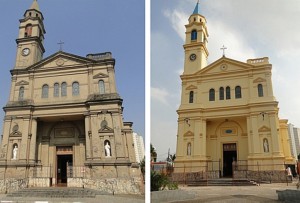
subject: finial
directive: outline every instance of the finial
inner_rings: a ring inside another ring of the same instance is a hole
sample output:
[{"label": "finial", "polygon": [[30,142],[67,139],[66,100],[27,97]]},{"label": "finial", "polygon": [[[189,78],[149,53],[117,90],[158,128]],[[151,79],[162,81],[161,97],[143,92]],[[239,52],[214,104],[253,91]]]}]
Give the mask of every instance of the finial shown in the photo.
[{"label": "finial", "polygon": [[223,47],[219,49],[223,50],[223,57],[225,57],[225,49],[227,49],[223,44]]}]

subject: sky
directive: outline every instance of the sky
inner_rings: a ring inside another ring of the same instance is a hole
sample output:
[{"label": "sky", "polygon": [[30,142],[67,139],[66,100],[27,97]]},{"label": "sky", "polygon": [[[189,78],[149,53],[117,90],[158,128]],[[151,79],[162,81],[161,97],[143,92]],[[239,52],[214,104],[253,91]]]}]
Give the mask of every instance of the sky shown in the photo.
[{"label": "sky", "polygon": [[[144,1],[138,0],[128,0],[124,1],[116,0],[50,0],[38,0],[39,7],[44,17],[44,24],[46,32],[44,46],[46,50],[44,54],[44,58],[59,51],[59,45],[57,44],[60,40],[64,42],[63,51],[83,57],[90,53],[112,52],[112,56],[116,59],[115,71],[116,77],[117,90],[123,100],[124,112],[123,110],[124,121],[129,122],[133,122],[133,130],[143,137],[145,133],[145,46],[145,5]],[[1,0],[0,5],[1,10],[0,15],[1,32],[0,33],[0,66],[1,70],[0,79],[0,106],[4,107],[8,101],[11,81],[11,76],[9,71],[13,69],[16,55],[16,44],[15,40],[18,36],[19,19],[23,18],[23,14],[32,4],[33,0]],[[3,120],[4,114],[3,109],[0,112],[0,119]],[[0,122],[0,132],[2,132],[2,122]]]},{"label": "sky", "polygon": [[[286,3],[281,0],[204,0],[200,0],[200,13],[206,17],[209,36],[208,38],[209,64],[221,58],[223,53],[220,49],[224,44],[226,48],[226,57],[244,62],[248,59],[265,57],[269,57],[269,61],[272,65],[272,71],[273,91],[277,101],[279,101],[279,118],[288,119],[290,123],[300,128],[300,96],[299,92],[300,86],[300,53],[300,28],[299,24],[300,14],[300,0],[290,0]],[[177,119],[178,117],[176,111],[180,105],[181,85],[180,75],[183,71],[184,53],[183,47],[185,35],[185,29],[184,25],[188,23],[188,19],[195,7],[197,0],[151,0],[151,142],[156,149],[158,156],[158,160],[166,160],[169,147],[171,155],[176,152]]]}]

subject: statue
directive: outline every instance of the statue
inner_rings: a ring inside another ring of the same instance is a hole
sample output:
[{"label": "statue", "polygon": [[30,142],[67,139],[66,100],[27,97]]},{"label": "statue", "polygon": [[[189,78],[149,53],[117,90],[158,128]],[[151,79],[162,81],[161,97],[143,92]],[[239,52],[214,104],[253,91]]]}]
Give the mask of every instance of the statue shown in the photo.
[{"label": "statue", "polygon": [[187,155],[190,156],[191,154],[191,143],[188,143],[187,150]]},{"label": "statue", "polygon": [[264,152],[269,152],[269,148],[267,139],[264,139],[263,148],[264,146]]},{"label": "statue", "polygon": [[13,158],[11,159],[16,160],[17,158],[17,154],[18,148],[16,144],[13,150]]},{"label": "statue", "polygon": [[111,157],[111,155],[110,148],[111,148],[109,144],[109,142],[106,142],[105,148],[106,156],[107,157]]}]

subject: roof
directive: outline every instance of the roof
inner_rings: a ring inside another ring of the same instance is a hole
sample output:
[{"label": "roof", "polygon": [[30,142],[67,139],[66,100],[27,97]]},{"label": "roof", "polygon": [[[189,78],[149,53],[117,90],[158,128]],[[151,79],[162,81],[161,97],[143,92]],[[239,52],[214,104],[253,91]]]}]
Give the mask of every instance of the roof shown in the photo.
[{"label": "roof", "polygon": [[38,11],[40,11],[39,6],[37,2],[37,0],[34,0],[30,8],[30,9],[34,9]]},{"label": "roof", "polygon": [[199,0],[198,1],[193,12],[193,14],[200,14],[200,11]]}]

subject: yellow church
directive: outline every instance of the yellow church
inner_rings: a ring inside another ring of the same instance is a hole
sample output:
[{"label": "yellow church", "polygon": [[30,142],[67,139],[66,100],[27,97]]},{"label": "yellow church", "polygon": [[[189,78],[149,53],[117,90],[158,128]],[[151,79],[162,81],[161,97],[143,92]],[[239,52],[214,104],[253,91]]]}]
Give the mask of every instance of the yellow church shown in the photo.
[{"label": "yellow church", "polygon": [[273,175],[277,171],[283,175],[287,164],[294,164],[294,158],[291,156],[287,126],[287,120],[278,118],[278,101],[274,98],[271,78],[272,72],[272,65],[267,57],[252,59],[243,62],[228,58],[224,55],[219,59],[208,65],[207,60],[209,53],[207,46],[209,36],[206,18],[199,13],[200,7],[198,2],[193,13],[189,18],[186,26],[186,39],[183,47],[185,55],[184,66],[184,71],[181,76],[182,84],[181,103],[178,111],[178,126],[177,145],[175,165],[175,173],[219,171],[214,177],[223,177],[235,175],[239,175],[235,167],[248,171],[272,171]]}]

